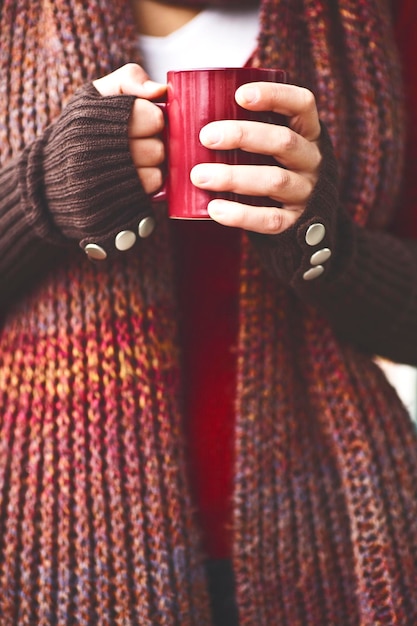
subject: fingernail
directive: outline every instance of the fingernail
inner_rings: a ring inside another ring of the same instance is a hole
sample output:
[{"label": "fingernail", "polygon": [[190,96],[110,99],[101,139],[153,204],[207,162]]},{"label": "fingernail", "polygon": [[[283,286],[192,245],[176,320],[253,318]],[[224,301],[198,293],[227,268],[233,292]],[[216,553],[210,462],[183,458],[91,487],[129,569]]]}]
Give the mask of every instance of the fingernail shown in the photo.
[{"label": "fingernail", "polygon": [[197,165],[192,168],[190,175],[193,184],[199,184],[197,185],[206,184],[209,182],[210,178],[206,170],[205,170],[204,166],[201,165]]},{"label": "fingernail", "polygon": [[257,102],[259,98],[259,91],[255,88],[251,86],[245,86],[240,88],[239,93],[239,94],[244,101],[249,104],[253,104]]},{"label": "fingernail", "polygon": [[213,200],[209,202],[207,209],[210,216],[214,219],[219,219],[223,217],[225,213],[224,212],[224,202],[221,200]]},{"label": "fingernail", "polygon": [[206,126],[201,129],[200,134],[200,140],[203,145],[212,145],[217,144],[221,142],[223,137],[221,131],[216,127],[210,126]]}]

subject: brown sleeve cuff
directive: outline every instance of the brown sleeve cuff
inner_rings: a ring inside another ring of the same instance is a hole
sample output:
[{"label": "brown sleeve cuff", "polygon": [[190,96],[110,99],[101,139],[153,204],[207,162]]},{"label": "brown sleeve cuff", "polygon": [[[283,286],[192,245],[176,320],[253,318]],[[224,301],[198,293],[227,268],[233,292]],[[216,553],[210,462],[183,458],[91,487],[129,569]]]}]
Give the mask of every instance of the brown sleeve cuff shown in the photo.
[{"label": "brown sleeve cuff", "polygon": [[117,233],[124,230],[137,231],[139,221],[151,213],[150,202],[140,183],[130,155],[127,129],[128,121],[135,98],[131,96],[102,97],[91,83],[77,91],[57,121],[48,128],[42,137],[25,150],[20,162],[19,176],[28,224],[34,228],[40,238],[55,244],[62,245],[69,240],[75,240],[84,247],[87,243],[96,243],[111,253],[115,253],[114,238]]}]

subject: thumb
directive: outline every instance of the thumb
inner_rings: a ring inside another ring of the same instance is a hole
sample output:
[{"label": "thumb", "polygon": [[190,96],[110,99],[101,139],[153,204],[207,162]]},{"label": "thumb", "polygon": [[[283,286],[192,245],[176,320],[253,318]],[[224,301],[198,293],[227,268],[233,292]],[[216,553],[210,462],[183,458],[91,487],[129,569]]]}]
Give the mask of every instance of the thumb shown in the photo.
[{"label": "thumb", "polygon": [[151,80],[146,72],[140,65],[133,63],[128,63],[107,75],[94,81],[93,83],[95,87],[102,96],[123,95],[133,95],[141,98],[150,99],[156,98],[162,96],[166,89],[166,85]]}]

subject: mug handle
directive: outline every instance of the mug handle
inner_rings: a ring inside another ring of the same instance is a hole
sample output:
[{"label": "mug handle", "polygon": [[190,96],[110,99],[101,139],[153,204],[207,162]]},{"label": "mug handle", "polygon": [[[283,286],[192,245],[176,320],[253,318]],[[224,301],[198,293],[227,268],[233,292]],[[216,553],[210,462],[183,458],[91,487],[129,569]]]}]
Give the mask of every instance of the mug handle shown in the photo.
[{"label": "mug handle", "polygon": [[[150,195],[152,203],[156,203],[158,204],[167,200],[167,168],[165,167],[166,171],[162,185],[157,191]],[[153,101],[153,103],[160,108],[163,114],[165,122],[164,128],[161,134],[162,140],[165,146],[166,151],[167,153],[167,125],[168,121],[167,110],[167,103],[165,99],[160,101]],[[165,163],[167,160],[166,156]]]}]

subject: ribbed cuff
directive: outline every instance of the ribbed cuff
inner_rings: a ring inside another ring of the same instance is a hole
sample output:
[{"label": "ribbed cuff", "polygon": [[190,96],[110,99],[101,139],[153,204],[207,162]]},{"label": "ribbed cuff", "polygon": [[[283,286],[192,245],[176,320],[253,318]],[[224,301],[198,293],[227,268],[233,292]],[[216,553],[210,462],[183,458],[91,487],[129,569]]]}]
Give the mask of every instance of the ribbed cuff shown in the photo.
[{"label": "ribbed cuff", "polygon": [[347,244],[340,252],[339,271],[332,280],[313,283],[305,283],[296,291],[302,299],[318,306],[333,325],[340,335],[367,352],[380,355],[399,362],[417,364],[417,243],[398,239],[385,233],[369,231],[351,223],[351,235]]},{"label": "ribbed cuff", "polygon": [[114,246],[114,235],[121,230],[136,229],[140,219],[151,212],[149,200],[141,185],[129,151],[128,122],[135,96],[102,97],[90,83],[77,91],[57,121],[26,152],[21,162],[20,172],[26,201],[25,206],[28,221],[42,238],[56,244],[62,244],[67,239],[75,240],[83,244],[93,242],[110,249]]}]

